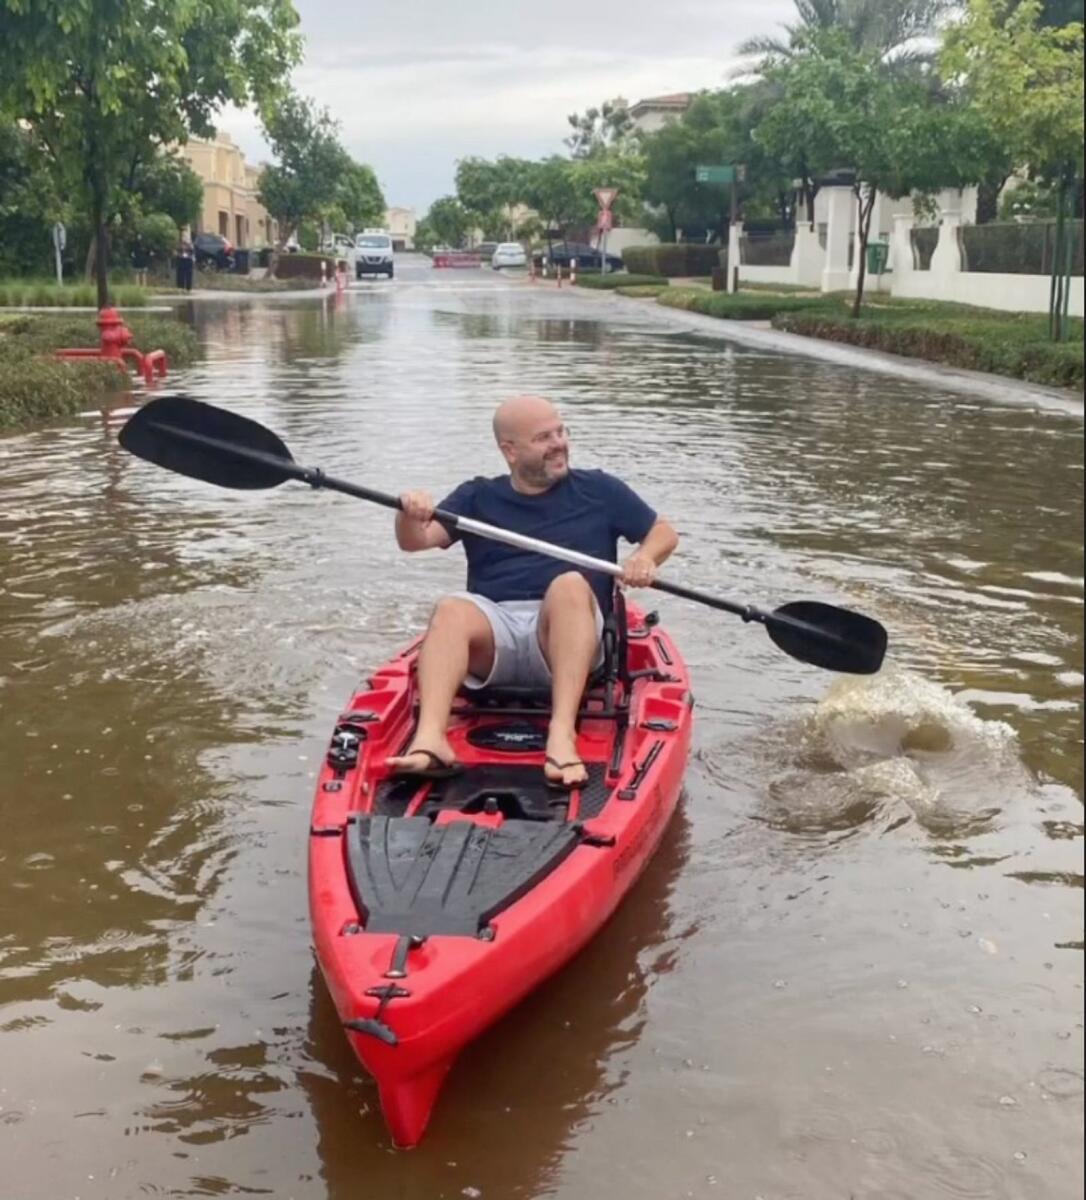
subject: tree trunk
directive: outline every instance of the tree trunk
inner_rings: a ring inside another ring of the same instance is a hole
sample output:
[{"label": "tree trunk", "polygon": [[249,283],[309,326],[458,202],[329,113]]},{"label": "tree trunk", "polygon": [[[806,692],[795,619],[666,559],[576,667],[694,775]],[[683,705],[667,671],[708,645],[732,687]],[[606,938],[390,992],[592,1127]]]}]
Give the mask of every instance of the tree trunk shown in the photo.
[{"label": "tree trunk", "polygon": [[1007,180],[1007,175],[1001,171],[982,180],[978,188],[976,225],[983,225],[995,221],[998,216],[998,206],[1000,194]]},{"label": "tree trunk", "polygon": [[96,170],[92,183],[92,225],[95,248],[95,276],[97,287],[97,305],[99,310],[109,306],[108,261],[109,257],[108,236],[105,221],[105,184],[101,172]]},{"label": "tree trunk", "polygon": [[858,249],[860,258],[858,266],[857,288],[852,311],[852,319],[858,319],[861,313],[866,277],[866,255],[871,223],[878,190],[873,186],[868,187],[868,194],[865,200],[862,190],[858,184],[856,190],[859,206],[858,230],[860,242]]}]

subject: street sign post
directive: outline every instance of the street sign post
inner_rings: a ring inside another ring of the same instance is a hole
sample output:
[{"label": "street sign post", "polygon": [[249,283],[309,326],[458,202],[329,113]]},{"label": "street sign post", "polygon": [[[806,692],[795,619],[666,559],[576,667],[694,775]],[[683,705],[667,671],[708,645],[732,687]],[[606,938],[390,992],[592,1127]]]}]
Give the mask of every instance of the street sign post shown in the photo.
[{"label": "street sign post", "polygon": [[[717,165],[696,165],[695,170],[695,182],[699,184],[712,184],[731,185],[730,225],[734,226],[738,219],[738,185],[746,181],[746,166],[742,164],[719,164]],[[732,283],[729,290],[733,292],[738,290],[738,264],[729,264]]]},{"label": "street sign post", "polygon": [[618,188],[601,187],[594,190],[594,194],[600,206],[598,217],[598,227],[600,231],[599,247],[601,258],[601,274],[607,274],[606,244],[607,240],[607,233],[613,226],[613,216],[611,207],[619,192]]},{"label": "street sign post", "polygon": [[745,167],[741,165],[723,164],[719,165],[698,165],[695,169],[695,181],[700,184],[718,184],[731,185],[745,180]]},{"label": "street sign post", "polygon": [[61,222],[55,222],[52,231],[52,235],[55,253],[55,267],[58,286],[63,284],[62,252],[66,246],[66,228]]}]

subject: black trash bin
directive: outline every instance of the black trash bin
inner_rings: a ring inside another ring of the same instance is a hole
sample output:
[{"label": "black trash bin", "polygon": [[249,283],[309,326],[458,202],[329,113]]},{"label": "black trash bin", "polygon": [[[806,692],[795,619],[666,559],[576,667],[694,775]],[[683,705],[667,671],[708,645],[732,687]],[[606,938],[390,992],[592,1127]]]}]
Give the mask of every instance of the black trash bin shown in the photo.
[{"label": "black trash bin", "polygon": [[234,249],[234,261],[232,270],[236,273],[248,275],[250,271],[250,249]]}]

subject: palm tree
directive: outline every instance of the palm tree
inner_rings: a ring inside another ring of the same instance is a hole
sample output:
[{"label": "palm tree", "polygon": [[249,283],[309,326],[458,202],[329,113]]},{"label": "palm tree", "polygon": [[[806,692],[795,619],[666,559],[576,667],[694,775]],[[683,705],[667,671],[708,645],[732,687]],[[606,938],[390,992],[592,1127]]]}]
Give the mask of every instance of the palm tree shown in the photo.
[{"label": "palm tree", "polygon": [[833,30],[844,32],[856,49],[873,52],[896,63],[914,63],[930,58],[930,51],[916,44],[933,33],[940,18],[958,6],[954,0],[795,0],[799,22],[785,26],[786,38],[764,35],[751,38],[739,47],[739,54],[749,57],[772,58],[790,58],[796,53],[803,36],[811,33]]}]

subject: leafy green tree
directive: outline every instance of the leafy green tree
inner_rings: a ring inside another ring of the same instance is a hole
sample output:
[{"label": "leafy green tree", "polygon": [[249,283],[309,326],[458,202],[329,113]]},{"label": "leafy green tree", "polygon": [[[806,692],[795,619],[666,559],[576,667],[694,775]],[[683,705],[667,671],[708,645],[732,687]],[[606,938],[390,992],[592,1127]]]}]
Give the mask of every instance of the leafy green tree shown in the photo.
[{"label": "leafy green tree", "polygon": [[538,214],[549,236],[553,230],[583,229],[594,225],[598,211],[594,190],[603,187],[618,188],[619,195],[613,207],[620,220],[629,221],[641,218],[645,170],[642,156],[614,150],[608,152],[573,160],[556,155],[532,164],[524,179],[521,200]]},{"label": "leafy green tree", "polygon": [[353,165],[339,140],[337,126],[326,109],[318,109],[314,102],[291,93],[282,98],[264,117],[264,129],[277,161],[263,170],[260,180],[259,198],[271,217],[278,222],[280,251],[304,222],[318,222],[338,203],[343,179]]},{"label": "leafy green tree", "polygon": [[462,246],[473,226],[471,216],[455,196],[445,196],[433,202],[424,221],[435,238],[434,244],[444,244],[454,249]]},{"label": "leafy green tree", "polygon": [[424,252],[429,252],[435,245],[439,244],[440,240],[427,214],[417,221],[414,243],[417,249]]},{"label": "leafy green tree", "polygon": [[533,164],[522,159],[506,156],[501,156],[493,161],[477,157],[469,157],[458,161],[456,175],[457,198],[489,237],[504,239],[513,234],[513,210],[524,198],[525,182]]},{"label": "leafy green tree", "polygon": [[877,192],[896,197],[973,184],[982,173],[993,148],[992,131],[974,109],[945,103],[920,81],[879,70],[879,59],[871,52],[856,52],[840,33],[816,35],[799,47],[796,55],[769,68],[768,77],[779,90],[779,100],[755,131],[755,139],[782,158],[802,145],[816,174],[836,168],[852,169],[858,212],[858,281],[852,315],[860,314],[866,277],[866,253]]},{"label": "leafy green tree", "polygon": [[[993,130],[1015,167],[1028,169],[1034,177],[1053,183],[1057,194],[1057,229],[1056,262],[1061,265],[1069,255],[1065,217],[1068,199],[1079,192],[1084,167],[1084,30],[1082,22],[1053,27],[1043,24],[1044,9],[1040,0],[970,0],[964,18],[947,30],[941,61],[943,72],[962,86],[980,120]],[[1062,339],[1068,332],[1067,303],[1069,292],[1069,264],[1066,271],[1054,272],[1050,317],[1053,338]]]},{"label": "leafy green tree", "polygon": [[290,0],[218,0],[212,5],[179,0],[51,0],[47,3],[0,0],[0,110],[24,122],[47,153],[57,192],[66,195],[79,192],[90,215],[96,247],[95,262],[99,306],[108,304],[108,227],[135,163],[150,162],[162,147],[184,141],[189,133],[210,134],[212,117],[225,102],[265,104],[279,94],[290,67],[299,60],[298,19]]},{"label": "leafy green tree", "polygon": [[602,103],[600,107],[590,107],[583,113],[570,114],[567,119],[572,131],[564,141],[573,158],[585,158],[608,153],[614,150],[631,150],[635,131],[634,122],[625,100],[618,98]]},{"label": "leafy green tree", "polygon": [[137,223],[136,233],[139,241],[154,263],[163,264],[167,263],[176,246],[179,234],[179,227],[170,214],[162,212],[150,212],[140,217]]},{"label": "leafy green tree", "polygon": [[56,194],[44,157],[29,131],[0,115],[0,277],[7,274],[44,273],[51,269],[52,251],[50,229],[54,220],[68,218],[68,208]]},{"label": "leafy green tree", "polygon": [[140,163],[131,180],[131,189],[138,197],[140,210],[147,213],[166,213],[178,228],[198,222],[203,203],[204,187],[202,179],[184,160],[172,154],[162,153],[147,162]]},{"label": "leafy green tree", "polygon": [[352,160],[343,170],[338,180],[333,205],[324,214],[325,224],[333,229],[352,233],[383,223],[386,206],[385,198],[372,167]]}]

